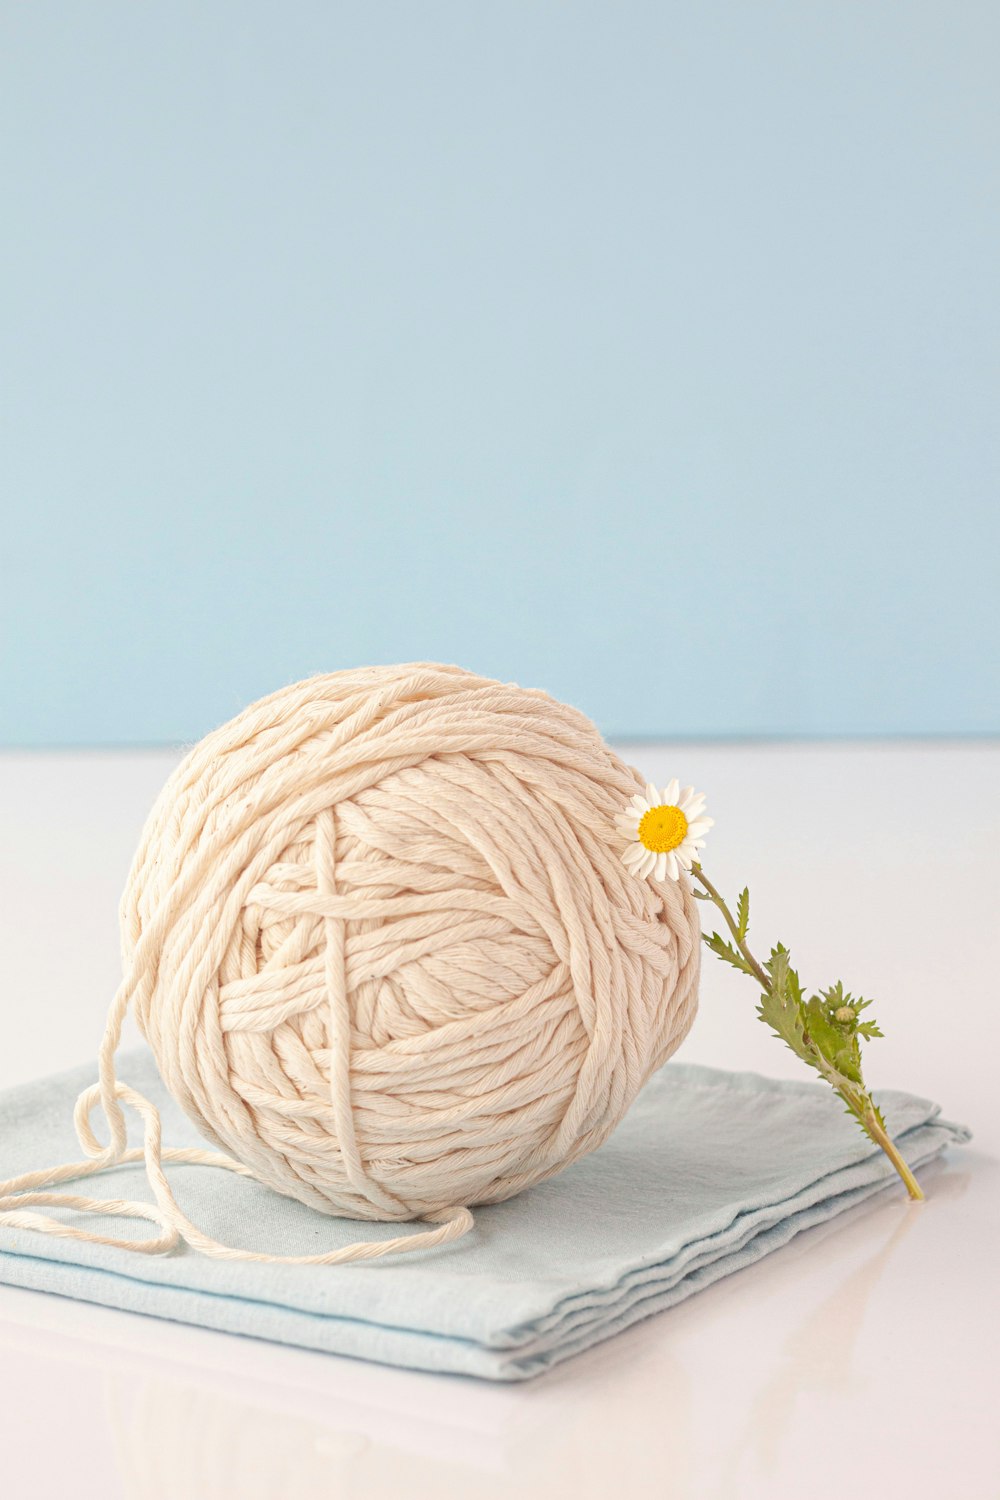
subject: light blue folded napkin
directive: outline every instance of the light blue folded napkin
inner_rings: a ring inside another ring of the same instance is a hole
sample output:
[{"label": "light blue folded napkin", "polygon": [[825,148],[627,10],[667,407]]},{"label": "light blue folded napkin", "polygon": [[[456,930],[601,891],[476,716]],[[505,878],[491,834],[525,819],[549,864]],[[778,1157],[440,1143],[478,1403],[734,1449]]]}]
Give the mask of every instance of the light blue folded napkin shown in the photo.
[{"label": "light blue folded napkin", "polygon": [[[188,1249],[156,1258],[0,1225],[0,1281],[240,1334],[402,1366],[503,1380],[527,1379],[762,1257],[804,1229],[835,1215],[899,1179],[825,1087],[674,1063],[652,1078],[613,1138],[593,1155],[509,1202],[475,1210],[475,1231],[453,1246],[375,1262],[328,1266],[285,1266],[209,1260]],[[194,1222],[224,1243],[287,1255],[314,1252],[400,1228],[333,1219],[221,1169],[169,1165],[179,1202]],[[84,1068],[0,1093],[0,1178],[80,1157],[71,1121],[75,1097],[95,1076]],[[970,1137],[966,1128],[941,1120],[936,1104],[907,1094],[887,1090],[878,1096],[890,1128],[911,1167]],[[166,1144],[204,1144],[163,1088],[150,1055],[144,1049],[123,1056],[119,1073],[161,1109]],[[120,1167],[80,1188],[107,1197],[150,1199],[141,1166]],[[121,1235],[121,1222],[107,1221],[105,1231]]]}]

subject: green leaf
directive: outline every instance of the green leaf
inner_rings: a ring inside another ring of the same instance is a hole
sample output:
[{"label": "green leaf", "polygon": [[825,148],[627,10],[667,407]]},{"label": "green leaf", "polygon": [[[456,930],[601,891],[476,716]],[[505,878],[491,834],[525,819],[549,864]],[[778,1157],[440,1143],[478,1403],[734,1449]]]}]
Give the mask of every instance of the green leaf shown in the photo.
[{"label": "green leaf", "polygon": [[725,940],[718,932],[714,932],[710,935],[703,935],[703,940],[713,953],[718,957],[753,978],[753,970],[736,948]]},{"label": "green leaf", "polygon": [[771,951],[770,955],[764,966],[770,976],[775,990],[784,993],[790,968],[790,955],[788,950],[779,942]]},{"label": "green leaf", "polygon": [[807,1034],[824,1060],[844,1078],[863,1088],[859,1045],[854,1030],[835,1021],[831,1004],[815,994],[802,1007]]},{"label": "green leaf", "polygon": [[745,939],[748,933],[749,917],[749,890],[746,886],[738,897],[737,910],[737,923],[740,939]]},{"label": "green leaf", "polygon": [[[818,1072],[840,1093],[855,1114],[861,1107],[855,1095],[864,1088],[860,1065],[860,1048],[853,1028],[834,1020],[837,1005],[818,995],[805,1000],[798,972],[791,967],[789,951],[780,943],[773,948],[765,966],[771,981],[771,992],[762,996],[758,1012],[761,1019],[809,1066]],[[838,984],[828,992],[834,1002],[844,1000],[842,986]]]},{"label": "green leaf", "polygon": [[801,986],[796,972],[790,968],[790,952],[780,943],[773,948],[765,966],[771,981],[771,991],[762,993],[757,1015],[803,1060],[814,1065],[810,1057],[801,1004]]},{"label": "green leaf", "polygon": [[838,981],[826,990],[820,991],[820,995],[826,1000],[832,1010],[853,1003],[849,992],[844,993],[842,981]]}]

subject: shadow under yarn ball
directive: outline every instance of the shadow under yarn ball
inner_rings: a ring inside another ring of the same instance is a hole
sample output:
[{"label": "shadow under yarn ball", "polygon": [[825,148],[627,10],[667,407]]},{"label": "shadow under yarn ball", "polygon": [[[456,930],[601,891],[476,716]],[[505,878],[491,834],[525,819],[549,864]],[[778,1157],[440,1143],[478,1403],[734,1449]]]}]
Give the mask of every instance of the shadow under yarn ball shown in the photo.
[{"label": "shadow under yarn ball", "polygon": [[694,1018],[699,961],[695,904],[685,883],[640,880],[623,868],[614,818],[642,781],[607,745],[587,717],[541,692],[485,679],[453,666],[413,664],[333,673],[291,685],[254,704],[194,747],[171,776],[150,814],[122,901],[122,932],[129,997],[168,1089],[209,1139],[269,1186],[327,1213],[376,1220],[404,1220],[506,1198],[576,1160],[605,1141],[647,1079],[681,1043]]}]

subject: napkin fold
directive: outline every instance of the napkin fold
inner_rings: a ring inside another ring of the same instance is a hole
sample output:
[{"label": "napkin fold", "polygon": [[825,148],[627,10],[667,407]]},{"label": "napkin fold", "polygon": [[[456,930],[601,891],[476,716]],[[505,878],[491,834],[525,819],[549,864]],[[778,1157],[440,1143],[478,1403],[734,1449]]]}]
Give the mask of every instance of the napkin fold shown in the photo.
[{"label": "napkin fold", "polygon": [[[591,1156],[508,1202],[475,1210],[475,1230],[453,1246],[380,1261],[330,1266],[283,1266],[210,1260],[188,1249],[156,1258],[0,1225],[0,1282],[222,1330],[400,1366],[500,1380],[528,1379],[761,1258],[804,1229],[832,1217],[891,1184],[902,1193],[892,1166],[863,1136],[826,1087],[672,1062],[652,1078],[611,1140]],[[224,1243],[286,1255],[312,1253],[400,1229],[332,1218],[222,1169],[167,1165],[180,1204],[197,1225]],[[71,1121],[76,1096],[95,1079],[92,1066],[0,1092],[0,1179],[81,1156]],[[905,1093],[885,1090],[877,1096],[891,1132],[912,1167],[969,1138],[968,1129],[941,1118],[937,1104]],[[205,1144],[167,1094],[147,1050],[124,1054],[118,1075],[152,1100],[162,1112],[164,1141],[173,1146]],[[84,1194],[150,1199],[142,1167],[122,1166],[80,1186]],[[87,1223],[121,1237],[123,1223],[92,1216]]]}]

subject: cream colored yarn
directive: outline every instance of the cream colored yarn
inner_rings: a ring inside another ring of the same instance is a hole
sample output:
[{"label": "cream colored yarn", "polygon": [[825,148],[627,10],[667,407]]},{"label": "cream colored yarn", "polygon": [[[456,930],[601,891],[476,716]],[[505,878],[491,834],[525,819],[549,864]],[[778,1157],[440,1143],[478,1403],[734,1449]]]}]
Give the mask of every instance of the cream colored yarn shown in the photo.
[{"label": "cream colored yarn", "polygon": [[[438,1227],[299,1259],[310,1264],[364,1258],[453,1240],[471,1227],[469,1206],[503,1200],[579,1159],[606,1140],[648,1078],[679,1045],[694,1018],[699,963],[698,918],[686,883],[640,881],[624,868],[614,818],[642,780],[606,746],[589,719],[545,694],[432,663],[336,672],[297,683],[256,703],[195,746],[168,780],[147,821],[121,904],[123,983],[111,1007],[95,1085],[78,1102],[75,1121],[87,1160],[0,1184],[0,1222],[157,1253],[184,1241],[208,1255],[266,1261],[273,1257],[220,1245],[189,1222],[173,1196],[162,1163],[177,1160],[227,1166],[327,1214],[374,1220],[426,1220]],[[157,1110],[115,1077],[115,1051],[131,1006],[170,1092],[219,1152],[163,1149]],[[144,1160],[157,1204],[90,1200],[46,1189],[124,1160]],[[33,1210],[54,1205],[150,1219],[160,1232],[146,1241],[105,1239]],[[123,1104],[144,1119],[144,1147],[127,1150]],[[89,1122],[100,1101],[111,1139],[102,1146]]]}]

